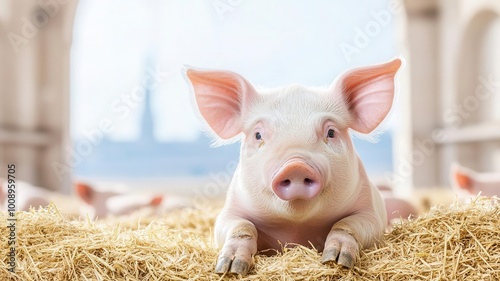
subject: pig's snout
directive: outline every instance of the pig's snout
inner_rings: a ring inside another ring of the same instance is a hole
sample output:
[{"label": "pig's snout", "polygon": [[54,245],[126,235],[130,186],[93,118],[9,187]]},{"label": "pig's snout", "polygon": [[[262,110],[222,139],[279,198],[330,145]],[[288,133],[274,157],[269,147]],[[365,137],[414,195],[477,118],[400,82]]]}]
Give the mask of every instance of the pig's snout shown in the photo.
[{"label": "pig's snout", "polygon": [[291,161],[284,165],[273,178],[272,185],[273,192],[282,200],[291,201],[297,199],[311,199],[317,196],[321,190],[322,187],[320,174],[311,166],[301,161]]}]

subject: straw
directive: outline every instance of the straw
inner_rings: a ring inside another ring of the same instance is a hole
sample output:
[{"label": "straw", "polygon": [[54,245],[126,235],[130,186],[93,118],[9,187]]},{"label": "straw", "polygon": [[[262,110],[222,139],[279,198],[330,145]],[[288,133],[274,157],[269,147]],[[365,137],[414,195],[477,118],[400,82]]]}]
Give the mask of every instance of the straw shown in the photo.
[{"label": "straw", "polygon": [[[272,256],[257,255],[254,259],[255,265],[245,277],[227,274],[223,276],[213,273],[218,251],[211,245],[214,221],[220,207],[207,207],[202,210],[188,209],[176,211],[162,217],[141,216],[121,217],[95,221],[70,219],[60,213],[55,205],[17,214],[17,265],[15,274],[8,272],[7,256],[8,252],[7,241],[9,230],[2,226],[0,233],[0,255],[6,258],[0,258],[0,280],[500,280],[500,206],[490,199],[478,197],[469,204],[458,203],[445,207],[434,208],[421,217],[395,225],[390,233],[385,234],[385,242],[362,252],[361,257],[353,269],[346,269],[334,264],[320,264],[321,255],[316,250],[301,246],[285,248],[283,253]],[[6,223],[7,213],[1,212],[0,219]]]}]

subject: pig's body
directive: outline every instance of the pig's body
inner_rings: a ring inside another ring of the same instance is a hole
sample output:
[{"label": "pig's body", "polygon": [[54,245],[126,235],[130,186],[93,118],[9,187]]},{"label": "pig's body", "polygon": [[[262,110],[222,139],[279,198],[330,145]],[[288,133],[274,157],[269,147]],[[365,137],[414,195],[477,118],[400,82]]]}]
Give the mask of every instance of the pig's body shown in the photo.
[{"label": "pig's body", "polygon": [[[61,209],[63,213],[70,215],[76,215],[79,211],[79,206],[78,201],[74,197],[34,185],[28,182],[22,181],[16,179],[15,184],[15,191],[16,207],[17,211],[27,211],[31,208],[47,207],[50,203],[54,203],[57,207]],[[0,203],[1,206],[3,202],[3,209],[4,211],[8,209],[8,200],[7,196],[8,192],[8,181],[0,181],[3,182],[0,192]]]},{"label": "pig's body", "polygon": [[[193,207],[192,201],[185,197],[163,194],[141,193],[131,193],[126,191],[125,186],[116,184],[108,184],[108,190],[97,189],[80,182],[75,183],[74,187],[78,197],[84,202],[80,202],[73,196],[66,195],[33,185],[27,182],[16,180],[15,184],[16,206],[17,211],[27,211],[31,207],[35,208],[48,206],[52,202],[59,207],[64,206],[65,213],[74,214],[79,214],[84,217],[88,216],[93,217],[104,217],[108,215],[127,215],[144,208],[151,208],[154,215],[162,215],[176,209],[187,208]],[[0,178],[0,206],[5,212],[8,207],[8,181]]]},{"label": "pig's body", "polygon": [[383,185],[377,185],[377,187],[381,193],[386,208],[387,218],[387,223],[390,227],[394,222],[398,222],[405,219],[412,217],[414,218],[417,217],[418,213],[414,206],[411,203],[404,199],[396,197],[393,192],[392,188],[386,185],[382,184]]},{"label": "pig's body", "polygon": [[[46,189],[32,185],[26,182],[17,180],[15,184],[16,200],[16,207],[18,211],[27,211],[31,207],[36,208],[41,207],[45,207],[52,201],[57,197],[56,193]],[[2,187],[1,185],[3,196],[3,201],[4,210],[6,210],[8,205],[8,199],[6,195],[8,192],[8,181],[2,181]]]},{"label": "pig's body", "polygon": [[[370,246],[374,239],[379,239],[383,231],[386,213],[380,194],[374,185],[368,182],[364,169],[359,169],[359,176],[350,184],[359,186],[359,188],[348,188],[355,191],[345,197],[332,197],[326,198],[327,204],[314,206],[314,201],[295,200],[296,202],[285,203],[285,212],[270,209],[270,203],[266,200],[247,200],[251,195],[245,192],[248,188],[233,182],[230,186],[227,196],[226,203],[216,222],[216,230],[223,230],[228,219],[234,216],[248,220],[254,225],[258,232],[257,250],[278,249],[288,243],[306,245],[312,244],[319,252],[323,250],[327,236],[333,225],[345,218],[356,214],[373,218],[369,223],[378,229],[376,237],[366,237],[363,231],[359,231],[359,242],[364,246]],[[226,231],[216,231],[216,243],[222,247],[226,238]],[[239,166],[234,177],[236,181],[241,178]],[[329,196],[329,194],[320,194],[319,196]],[[282,202],[275,202],[281,205]]]},{"label": "pig's body", "polygon": [[394,77],[402,62],[397,59],[386,64],[352,70],[339,78],[330,88],[320,89],[294,85],[278,89],[258,91],[245,79],[234,73],[223,71],[202,71],[188,70],[187,75],[193,87],[199,111],[214,133],[222,139],[231,141],[238,136],[242,137],[240,162],[229,188],[225,205],[217,219],[214,231],[216,243],[221,249],[215,271],[221,273],[228,272],[246,274],[252,263],[252,257],[259,250],[274,249],[278,250],[287,243],[310,245],[323,252],[322,262],[334,261],[351,268],[358,257],[359,247],[368,247],[382,237],[386,223],[386,210],[378,189],[370,182],[353,146],[349,129],[367,134],[376,128],[391,108],[394,92]]}]

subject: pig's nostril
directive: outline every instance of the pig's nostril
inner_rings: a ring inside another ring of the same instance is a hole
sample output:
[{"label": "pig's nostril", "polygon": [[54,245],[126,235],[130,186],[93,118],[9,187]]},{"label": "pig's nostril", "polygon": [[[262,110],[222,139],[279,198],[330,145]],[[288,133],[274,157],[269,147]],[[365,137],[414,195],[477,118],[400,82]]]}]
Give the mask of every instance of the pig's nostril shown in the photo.
[{"label": "pig's nostril", "polygon": [[307,178],[304,179],[304,184],[308,186],[312,185],[316,182],[314,180]]},{"label": "pig's nostril", "polygon": [[290,186],[291,182],[291,181],[287,179],[288,180],[284,180],[280,182],[280,186],[282,187],[286,187]]}]

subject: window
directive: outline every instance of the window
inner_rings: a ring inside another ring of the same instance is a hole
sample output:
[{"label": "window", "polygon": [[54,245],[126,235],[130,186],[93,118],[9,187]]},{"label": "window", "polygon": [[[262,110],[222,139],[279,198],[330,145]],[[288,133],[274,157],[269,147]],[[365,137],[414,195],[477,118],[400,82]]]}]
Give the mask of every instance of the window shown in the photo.
[{"label": "window", "polygon": [[[80,1],[75,22],[72,55],[71,132],[76,156],[81,159],[73,172],[79,177],[128,180],[143,178],[202,178],[222,170],[232,170],[238,158],[239,144],[216,148],[209,148],[210,140],[203,133],[191,105],[188,88],[181,74],[181,70],[184,64],[205,68],[232,70],[243,75],[256,84],[271,87],[293,83],[315,86],[327,85],[340,73],[351,67],[383,62],[396,55],[394,44],[392,23],[396,11],[391,10],[387,1],[364,1],[363,5],[346,1],[320,1],[310,6],[306,2],[272,1],[231,1],[219,0],[198,2],[190,1],[130,1],[124,6],[120,0],[104,1]],[[375,144],[355,139],[355,144],[371,176],[392,171],[391,130],[380,137],[381,143]]]}]

